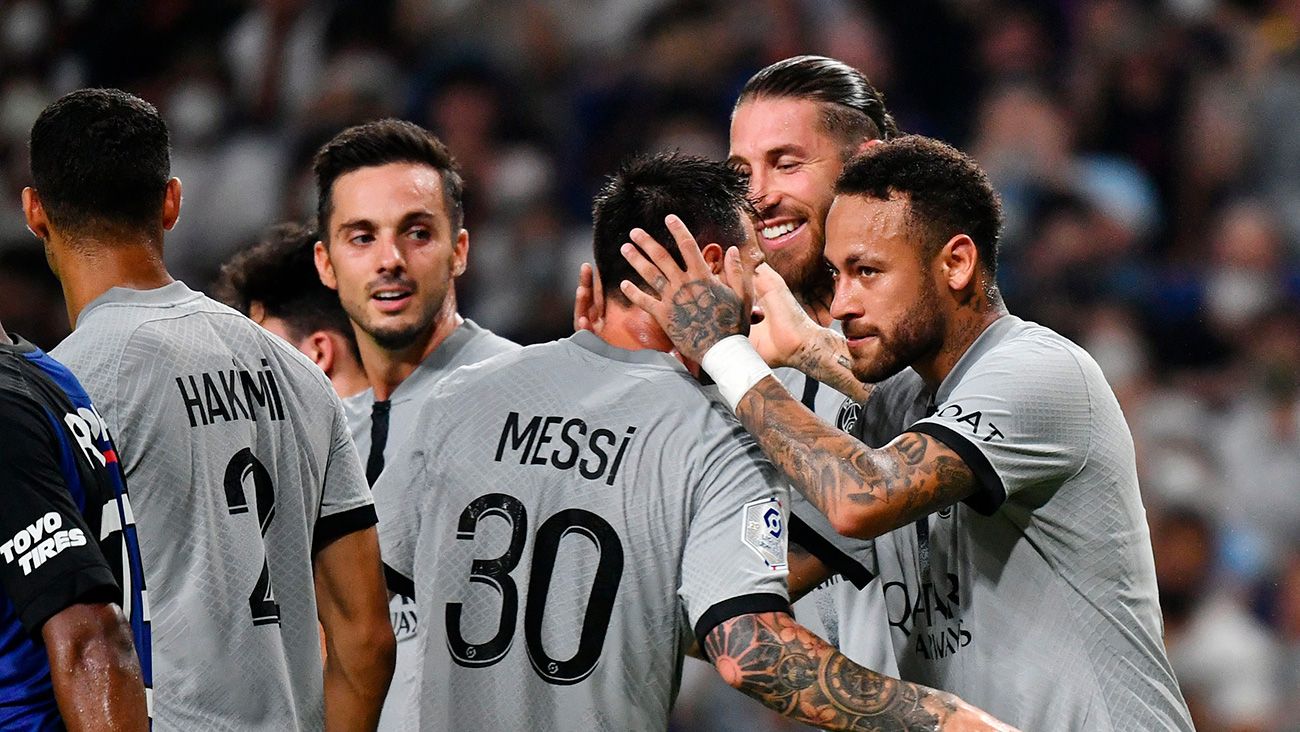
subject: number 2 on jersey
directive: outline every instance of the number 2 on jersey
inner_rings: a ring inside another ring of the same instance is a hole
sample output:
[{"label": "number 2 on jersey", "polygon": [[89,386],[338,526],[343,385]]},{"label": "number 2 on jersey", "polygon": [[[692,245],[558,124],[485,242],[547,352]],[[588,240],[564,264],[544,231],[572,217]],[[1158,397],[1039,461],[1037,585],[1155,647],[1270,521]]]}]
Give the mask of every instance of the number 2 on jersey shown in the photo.
[{"label": "number 2 on jersey", "polygon": [[[234,455],[226,467],[224,478],[224,489],[229,512],[231,516],[247,513],[249,509],[244,483],[248,476],[252,478],[254,489],[260,533],[263,539],[275,514],[275,497],[271,477],[265,467],[252,453],[250,448],[244,448]],[[268,560],[264,554],[261,572],[248,599],[254,625],[280,624],[280,610],[272,591]]]},{"label": "number 2 on jersey", "polygon": [[[525,646],[531,665],[542,679],[552,684],[567,685],[580,682],[592,673],[601,655],[623,569],[623,546],[612,526],[599,515],[580,509],[569,509],[553,514],[537,531],[525,610]],[[469,582],[491,585],[501,597],[501,613],[495,635],[484,643],[468,644],[461,631],[462,603],[449,601],[446,606],[447,644],[452,657],[460,666],[487,667],[503,659],[512,646],[518,613],[518,590],[511,573],[518,565],[527,540],[527,512],[521,501],[507,494],[489,493],[474,500],[459,514],[457,540],[474,540],[479,519],[495,515],[511,525],[511,540],[504,554],[492,560],[475,559],[471,566]],[[572,533],[591,540],[599,556],[576,651],[568,660],[553,659],[543,647],[542,628],[547,600],[561,541]]]}]

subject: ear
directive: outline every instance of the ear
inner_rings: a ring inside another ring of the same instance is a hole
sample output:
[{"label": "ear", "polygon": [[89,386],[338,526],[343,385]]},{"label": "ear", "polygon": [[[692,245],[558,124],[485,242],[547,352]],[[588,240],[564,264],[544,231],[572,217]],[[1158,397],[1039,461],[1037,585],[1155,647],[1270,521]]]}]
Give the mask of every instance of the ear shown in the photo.
[{"label": "ear", "polygon": [[164,230],[172,230],[179,218],[182,201],[182,185],[180,179],[173,177],[168,182],[166,186],[163,205],[163,224]]},{"label": "ear", "polygon": [[331,374],[336,357],[336,345],[328,332],[321,330],[317,330],[308,335],[299,346],[300,350],[312,360],[327,376]]},{"label": "ear", "polygon": [[459,277],[466,271],[467,265],[469,235],[467,230],[462,228],[459,232],[453,247],[452,260],[452,272],[454,277]]},{"label": "ear", "polygon": [[314,261],[319,278],[324,285],[334,290],[338,290],[338,285],[326,245],[322,241],[318,240],[314,245],[313,252]]},{"label": "ear", "polygon": [[859,144],[854,155],[863,153],[872,147],[883,142],[881,139],[872,138],[864,140]]},{"label": "ear", "polygon": [[714,243],[710,243],[703,246],[701,253],[706,263],[713,274],[718,275],[722,273],[725,251],[720,244]]},{"label": "ear", "polygon": [[938,254],[940,273],[950,290],[958,293],[965,292],[975,283],[979,264],[977,246],[967,234],[958,234],[950,239]]},{"label": "ear", "polygon": [[33,187],[25,187],[21,193],[22,205],[27,227],[35,237],[46,242],[50,238],[49,227],[49,220],[38,193]]}]

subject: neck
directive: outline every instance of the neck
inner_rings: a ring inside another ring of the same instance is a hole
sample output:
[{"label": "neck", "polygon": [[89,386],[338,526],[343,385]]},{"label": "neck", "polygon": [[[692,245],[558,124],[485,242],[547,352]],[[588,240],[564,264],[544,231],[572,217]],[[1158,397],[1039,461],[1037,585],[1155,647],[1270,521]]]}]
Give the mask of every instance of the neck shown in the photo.
[{"label": "neck", "polygon": [[342,398],[351,397],[363,391],[370,385],[366,374],[359,368],[336,370],[328,376],[336,393]]},{"label": "neck", "polygon": [[84,235],[77,237],[75,242],[63,242],[52,246],[54,264],[62,286],[70,324],[75,328],[78,317],[88,304],[113,287],[120,287],[137,290],[152,290],[174,282],[167,270],[161,256],[161,247],[146,237],[136,241],[108,241]]},{"label": "neck", "polygon": [[12,344],[13,342],[2,326],[0,326],[0,344]]},{"label": "neck", "polygon": [[833,282],[828,277],[818,273],[813,276],[810,281],[793,293],[796,299],[803,307],[807,314],[823,327],[829,327],[834,319],[831,315],[831,306],[834,294]]},{"label": "neck", "polygon": [[394,391],[428,356],[434,352],[463,321],[457,311],[454,291],[449,291],[438,313],[426,334],[407,347],[398,349],[385,348],[354,324],[364,371],[377,401],[387,401]]},{"label": "neck", "polygon": [[949,320],[942,335],[943,341],[935,354],[914,363],[912,367],[921,377],[931,392],[935,391],[977,339],[991,324],[1008,313],[999,295],[993,298],[980,293],[967,303],[960,306]]},{"label": "neck", "polygon": [[600,338],[611,345],[628,350],[654,350],[667,353],[673,352],[672,342],[649,314],[638,308],[611,299],[606,301],[603,325],[598,334]]}]

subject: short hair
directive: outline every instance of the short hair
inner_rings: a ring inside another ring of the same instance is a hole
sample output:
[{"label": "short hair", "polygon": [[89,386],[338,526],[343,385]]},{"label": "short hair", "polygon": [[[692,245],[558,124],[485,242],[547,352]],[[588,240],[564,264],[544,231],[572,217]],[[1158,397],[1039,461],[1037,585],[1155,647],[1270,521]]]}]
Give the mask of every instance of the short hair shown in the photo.
[{"label": "short hair", "polygon": [[752,99],[767,98],[789,98],[811,100],[822,104],[824,114],[822,120],[825,131],[839,138],[845,145],[854,147],[863,140],[877,139],[886,140],[900,135],[897,123],[885,107],[884,97],[860,71],[838,60],[821,56],[803,55],[785,59],[769,65],[752,76],[743,87],[735,106]]},{"label": "short hair", "polygon": [[313,229],[294,223],[283,223],[268,228],[257,243],[237,253],[222,266],[212,289],[213,297],[246,315],[250,314],[254,303],[260,303],[266,315],[282,319],[294,340],[301,340],[319,329],[344,334],[356,355],[355,333],[336,293],[321,282],[315,267],[313,249],[318,237]]},{"label": "short hair", "polygon": [[644,288],[645,282],[619,251],[634,227],[643,229],[657,240],[681,266],[683,259],[664,220],[670,213],[678,216],[702,245],[715,242],[726,248],[743,245],[746,239],[743,217],[750,206],[745,178],[724,163],[677,152],[663,152],[628,158],[604,183],[592,202],[594,257],[605,293],[626,302],[618,284],[624,279]]},{"label": "short hair", "polygon": [[1002,222],[1001,202],[986,174],[971,157],[940,141],[916,135],[909,135],[875,145],[849,161],[836,183],[836,195],[861,196],[885,201],[896,195],[906,197],[910,225],[919,227],[926,236],[926,256],[932,255],[956,234],[967,234],[975,244],[981,264],[989,275],[995,275]]},{"label": "short hair", "polygon": [[30,136],[30,169],[33,183],[53,224],[78,230],[94,225],[123,226],[136,231],[159,224],[170,171],[169,135],[165,124],[154,105],[118,89],[84,89],[68,93],[44,109],[33,124]]},{"label": "short hair", "polygon": [[347,128],[335,136],[318,150],[314,159],[314,171],[318,195],[317,225],[328,244],[328,223],[332,208],[332,189],[335,181],[342,175],[363,168],[398,163],[426,164],[438,172],[441,182],[445,208],[453,228],[452,235],[463,225],[463,201],[464,185],[460,167],[444,143],[423,127],[404,120],[384,119]]}]

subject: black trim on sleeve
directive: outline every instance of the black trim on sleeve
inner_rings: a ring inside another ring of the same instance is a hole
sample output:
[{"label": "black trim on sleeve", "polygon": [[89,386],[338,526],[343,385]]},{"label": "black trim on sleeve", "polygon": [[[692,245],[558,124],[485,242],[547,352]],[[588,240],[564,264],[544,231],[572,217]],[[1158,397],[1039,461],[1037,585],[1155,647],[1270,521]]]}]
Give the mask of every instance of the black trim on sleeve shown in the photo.
[{"label": "black trim on sleeve", "polygon": [[313,539],[312,552],[313,556],[336,540],[348,534],[363,530],[377,524],[378,520],[376,511],[372,503],[327,516],[320,517],[317,522]]},{"label": "black trim on sleeve", "polygon": [[60,576],[45,580],[46,590],[37,595],[27,604],[19,610],[19,617],[24,629],[33,636],[37,636],[46,622],[55,615],[73,605],[83,603],[122,603],[121,591],[109,567],[102,562],[82,566]]},{"label": "black trim on sleeve", "polygon": [[742,615],[770,612],[780,612],[792,615],[787,597],[772,593],[753,593],[723,600],[713,605],[701,615],[694,628],[701,652],[705,660],[709,660],[705,641],[707,637],[717,626],[726,621]]},{"label": "black trim on sleeve", "polygon": [[398,595],[411,598],[415,598],[415,587],[412,579],[407,577],[390,566],[386,563],[383,563],[383,572],[388,589]]},{"label": "black trim on sleeve", "polygon": [[789,520],[790,535],[789,540],[806,550],[833,571],[848,580],[860,591],[875,577],[869,570],[816,531],[799,517],[791,513]]},{"label": "black trim on sleeve", "polygon": [[939,441],[958,454],[975,476],[978,486],[976,492],[962,501],[982,515],[989,516],[994,514],[1006,500],[1007,495],[1003,482],[985,455],[968,438],[945,426],[934,422],[923,421],[913,425],[908,431],[927,435]]}]

